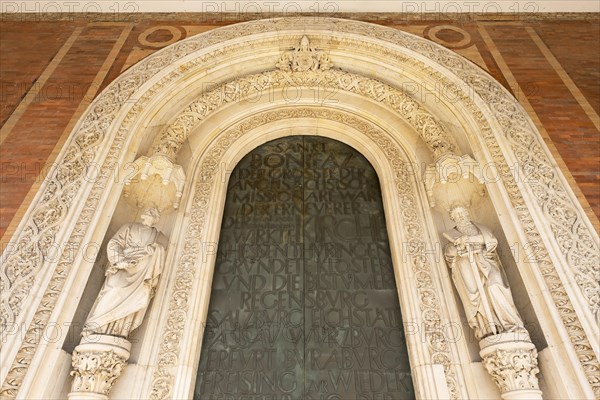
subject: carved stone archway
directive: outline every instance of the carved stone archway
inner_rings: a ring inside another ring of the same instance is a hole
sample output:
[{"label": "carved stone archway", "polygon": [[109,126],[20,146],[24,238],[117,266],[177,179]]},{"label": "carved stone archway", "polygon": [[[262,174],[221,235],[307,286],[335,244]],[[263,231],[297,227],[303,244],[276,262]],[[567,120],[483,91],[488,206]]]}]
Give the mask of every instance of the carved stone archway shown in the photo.
[{"label": "carved stone archway", "polygon": [[[201,243],[217,243],[220,223],[228,180],[222,179],[223,169],[229,171],[241,157],[260,144],[279,137],[295,134],[312,134],[342,140],[361,151],[373,164],[379,175],[389,181],[383,187],[384,204],[387,211],[392,251],[404,315],[413,327],[428,328],[408,337],[417,389],[421,397],[460,397],[457,379],[458,372],[454,366],[451,345],[442,338],[444,315],[442,303],[437,293],[441,288],[435,286],[434,282],[440,282],[435,268],[424,254],[426,244],[437,240],[426,235],[431,231],[423,211],[427,209],[418,193],[418,177],[413,174],[408,157],[392,136],[373,123],[349,113],[322,107],[286,107],[252,114],[225,129],[201,152],[194,174],[194,184],[187,209],[193,222],[179,232],[183,252],[181,260],[203,260],[200,267],[197,262],[184,262],[177,265],[175,282],[189,282],[188,278],[198,269],[202,270],[199,284],[176,288],[171,295],[168,316],[167,329],[163,334],[157,362],[161,367],[155,370],[151,398],[189,397],[194,384],[183,370],[195,369],[201,343],[197,336],[205,322],[215,254],[202,254],[203,248],[192,245],[200,238]],[[195,356],[180,360],[181,349]],[[196,321],[188,334],[185,321]]]},{"label": "carved stone archway", "polygon": [[[346,113],[345,120],[355,121],[346,136],[324,125],[322,134],[370,148],[383,185],[398,188],[402,165],[433,161],[437,151],[455,150],[460,154],[471,154],[481,163],[494,164],[501,173],[486,185],[507,240],[523,249],[536,248],[535,262],[516,261],[551,350],[549,365],[566,365],[569,394],[589,398],[600,389],[595,313],[598,307],[598,247],[596,234],[561,173],[554,169],[551,155],[528,116],[499,83],[461,57],[430,42],[396,30],[353,21],[297,18],[250,22],[226,27],[176,43],[140,62],[112,83],[83,115],[58,158],[57,165],[40,190],[3,257],[2,320],[4,327],[1,379],[3,397],[48,397],[45,386],[51,379],[47,366],[66,362],[49,334],[72,320],[76,306],[67,299],[80,296],[94,262],[84,256],[86,244],[102,241],[123,188],[123,181],[111,179],[150,147],[175,138],[179,159],[185,159],[188,178],[182,204],[204,204],[200,196],[218,196],[202,184],[202,170],[211,175],[221,162],[215,157],[230,148],[230,161],[241,157],[250,145],[238,140],[257,123],[249,115],[308,113],[304,118],[341,123],[333,114]],[[160,288],[157,299],[170,299],[171,304],[153,308],[150,318],[157,323],[156,335],[144,336],[136,378],[139,396],[182,397],[192,378],[191,323],[184,312],[190,300],[184,296],[209,268],[201,270],[196,246],[178,240],[170,247],[169,266],[172,280]],[[411,290],[415,297],[400,299],[405,313],[415,301],[414,319],[425,321],[428,329],[424,343],[411,345],[424,370],[414,384],[422,397],[475,397],[466,362],[464,342],[449,343],[438,328],[457,316],[455,303],[439,297],[452,295],[442,262],[431,267],[423,247],[411,251],[413,267],[401,272],[414,277]],[[412,235],[419,246],[438,241],[435,226],[426,208],[424,189],[414,175],[400,191],[383,190],[390,210],[390,239],[402,241]],[[282,54],[295,46],[303,35],[309,36],[314,47],[326,52],[334,68],[330,71],[276,71]],[[313,109],[315,96],[300,95],[293,104],[280,93],[287,88],[331,88],[340,102]],[[179,212],[178,225],[198,229],[208,216],[199,208],[189,216]],[[256,102],[242,111],[240,102],[272,88],[275,98]],[[445,94],[427,97],[430,91],[406,92],[406,82],[425,88],[443,87]],[[397,205],[412,197],[416,214],[407,221]],[[210,234],[216,234],[218,210],[208,213]],[[48,257],[48,250],[59,243],[58,257]],[[406,122],[404,130],[389,125],[399,119]],[[281,129],[260,134],[284,136]],[[275,77],[291,78],[277,87]],[[378,138],[364,131],[381,132]],[[276,110],[286,104],[289,110]]]}]

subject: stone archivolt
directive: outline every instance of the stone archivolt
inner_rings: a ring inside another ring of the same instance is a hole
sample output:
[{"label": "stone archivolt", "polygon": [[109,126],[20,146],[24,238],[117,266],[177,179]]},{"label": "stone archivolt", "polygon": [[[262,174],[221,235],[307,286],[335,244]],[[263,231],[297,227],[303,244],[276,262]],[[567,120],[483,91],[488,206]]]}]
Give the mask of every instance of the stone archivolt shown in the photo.
[{"label": "stone archivolt", "polygon": [[[12,324],[23,323],[23,308],[37,307],[24,338],[15,344],[20,350],[7,361],[13,363],[2,385],[2,397],[15,397],[29,366],[74,261],[71,255],[81,248],[100,200],[117,166],[131,129],[151,99],[168,83],[181,77],[181,71],[212,63],[228,51],[234,51],[239,44],[199,56],[183,67],[164,76],[140,96],[134,105],[127,104],[140,87],[175,62],[206,47],[240,37],[292,29],[300,24],[309,23],[324,29],[364,36],[364,41],[339,37],[339,41],[350,46],[356,43],[373,54],[393,55],[402,62],[420,66],[423,74],[439,81],[458,94],[462,105],[468,108],[480,128],[481,136],[501,173],[501,179],[527,238],[527,245],[537,249],[536,262],[546,282],[572,344],[590,383],[600,397],[600,370],[597,357],[583,327],[548,250],[552,240],[544,241],[530,210],[534,205],[524,198],[534,198],[539,213],[547,219],[568,271],[575,279],[582,297],[586,300],[592,313],[598,315],[600,266],[596,236],[561,175],[557,172],[531,122],[522,109],[498,83],[464,59],[437,45],[397,30],[351,21],[328,19],[318,21],[293,18],[232,25],[175,44],[151,56],[121,76],[97,98],[79,122],[59,158],[59,164],[48,177],[31,209],[15,235],[9,251],[5,252],[0,273],[1,305],[0,324],[4,328]],[[423,63],[422,58],[444,66],[473,90],[487,104],[483,108],[444,74]],[[510,171],[505,154],[498,144],[497,134],[502,135],[502,141],[510,144],[522,172],[529,179],[526,185],[520,184]],[[47,253],[60,234],[62,245],[75,251],[64,252],[57,263],[47,259]],[[86,167],[99,160],[101,167],[92,184],[86,184]],[[402,56],[388,48],[389,44],[410,50],[419,57]],[[32,290],[36,281],[42,283],[41,303],[36,303]],[[73,221],[68,232],[59,233],[66,220]],[[117,115],[129,106],[127,114],[117,122]],[[76,197],[86,199],[83,207],[77,207]],[[432,151],[445,147],[429,141]],[[323,74],[345,74],[340,71],[330,70]],[[489,120],[495,121],[499,128],[492,129]],[[319,39],[328,35],[319,33],[311,36]],[[101,155],[100,148],[108,151]]]},{"label": "stone archivolt", "polygon": [[405,93],[380,81],[340,70],[333,69],[326,71],[305,71],[301,73],[295,73],[288,71],[274,70],[241,78],[225,83],[214,89],[205,93],[176,116],[173,123],[161,133],[154,145],[153,151],[168,150],[171,157],[175,156],[191,132],[212,113],[227,104],[233,103],[273,89],[294,88],[304,87],[331,88],[361,95],[387,106],[409,123],[419,134],[436,158],[449,153],[457,148],[455,140],[448,134],[437,120],[422,106]]},{"label": "stone archivolt", "polygon": [[[158,139],[159,143],[173,143],[176,139],[182,144],[193,129],[212,111],[220,105],[250,96],[257,92],[268,88],[309,86],[334,87],[362,95],[389,106],[414,127],[428,146],[436,159],[456,149],[455,141],[424,108],[404,93],[377,80],[333,69],[325,72],[315,72],[308,70],[301,73],[292,73],[288,71],[271,71],[246,77],[226,84],[205,94],[186,108],[162,134]],[[520,191],[514,191],[517,183],[502,153],[494,152],[494,161],[498,165],[507,189],[514,187],[509,192],[523,223],[528,226],[529,248],[536,249],[536,261],[541,265],[552,266],[541,269],[557,305],[566,303],[568,307],[558,307],[572,342],[577,345],[580,360],[589,372],[588,380],[600,391],[600,372],[592,347],[585,336],[583,329],[573,318],[573,308],[567,295],[556,283],[559,279],[539,234],[524,204]],[[592,311],[598,314],[598,299],[600,295],[600,271],[597,247],[589,233],[583,232],[577,245],[567,239],[563,226],[573,226],[573,234],[585,226],[581,218],[559,207],[565,200],[556,199],[550,210],[554,221],[552,230],[563,230],[562,250],[566,245],[578,255],[575,259],[567,253],[568,258],[578,263],[573,268],[577,282],[588,297]],[[517,155],[526,154],[529,160],[536,160],[537,169],[527,163],[523,164],[532,180],[537,182],[539,205],[545,211],[548,195],[540,185],[539,174],[545,174],[546,191],[558,184],[556,173],[545,163],[547,159],[528,126],[526,119],[510,101],[499,96],[493,98],[484,92],[491,105],[493,100],[505,105],[496,108],[506,130],[519,135],[507,135],[511,139],[527,136],[533,155],[519,150],[517,143],[512,146]],[[462,100],[473,109],[485,138],[489,149],[500,149],[489,125],[481,112],[468,96],[463,95]],[[462,92],[453,83],[446,80],[443,85],[456,94]],[[484,84],[467,75],[471,81],[478,82],[475,88],[480,88]],[[568,221],[562,218],[565,214],[570,215],[572,220]],[[566,194],[564,187],[559,194],[565,198]],[[490,88],[493,81],[485,82]]]},{"label": "stone archivolt", "polygon": [[182,262],[176,268],[176,286],[171,296],[169,307],[169,317],[166,328],[162,335],[161,348],[157,368],[154,377],[151,399],[169,398],[174,378],[170,372],[176,364],[181,350],[179,345],[186,320],[181,318],[181,313],[186,313],[189,305],[192,278],[200,256],[200,248],[193,243],[206,240],[205,225],[215,178],[219,177],[218,166],[223,164],[222,158],[232,143],[244,136],[249,131],[271,122],[296,118],[311,118],[334,121],[345,124],[357,130],[370,141],[377,144],[385,155],[394,172],[394,183],[397,195],[402,201],[402,223],[406,228],[402,236],[410,246],[409,253],[413,270],[416,276],[420,307],[425,317],[426,337],[430,358],[434,363],[443,365],[447,382],[452,398],[459,398],[456,377],[448,344],[442,333],[442,324],[444,320],[440,313],[441,304],[434,287],[432,274],[433,268],[425,252],[427,246],[424,224],[416,210],[418,205],[414,178],[410,177],[404,156],[404,152],[395,142],[390,139],[390,135],[375,125],[348,113],[321,108],[298,108],[269,111],[251,117],[235,125],[219,135],[218,143],[206,150],[206,156],[202,158],[200,167],[196,174],[200,176],[194,189],[193,207],[185,235],[184,253],[181,258]]}]

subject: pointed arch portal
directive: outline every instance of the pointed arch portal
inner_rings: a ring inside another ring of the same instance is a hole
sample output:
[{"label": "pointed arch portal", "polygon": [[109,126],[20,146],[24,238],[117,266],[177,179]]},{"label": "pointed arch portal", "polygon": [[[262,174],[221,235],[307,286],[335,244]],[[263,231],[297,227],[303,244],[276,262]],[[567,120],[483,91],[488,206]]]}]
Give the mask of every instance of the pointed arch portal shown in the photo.
[{"label": "pointed arch portal", "polygon": [[172,171],[178,180],[179,208],[161,220],[159,228],[169,239],[165,267],[155,296],[133,344],[129,364],[111,392],[119,398],[193,398],[195,384],[213,358],[202,347],[203,338],[210,341],[211,284],[224,284],[226,278],[213,278],[221,228],[228,229],[226,194],[237,164],[250,152],[273,140],[298,135],[332,139],[350,146],[367,159],[379,178],[393,274],[397,288],[407,352],[415,397],[424,399],[498,397],[500,393],[484,369],[454,291],[440,249],[450,220],[431,207],[423,177],[425,167],[449,155],[469,156],[482,166],[487,194],[472,213],[494,231],[519,312],[530,322],[537,351],[547,397],[591,398],[600,396],[598,325],[598,237],[532,121],[515,99],[492,77],[462,57],[438,45],[398,30],[361,22],[327,18],[282,18],[235,24],[194,36],[173,44],[137,63],[108,86],[84,112],[2,256],[0,383],[2,398],[64,398],[71,361],[65,328],[83,322],[88,304],[102,282],[102,245],[121,224],[131,222],[137,211],[124,201],[134,162],[157,155],[181,168]]}]

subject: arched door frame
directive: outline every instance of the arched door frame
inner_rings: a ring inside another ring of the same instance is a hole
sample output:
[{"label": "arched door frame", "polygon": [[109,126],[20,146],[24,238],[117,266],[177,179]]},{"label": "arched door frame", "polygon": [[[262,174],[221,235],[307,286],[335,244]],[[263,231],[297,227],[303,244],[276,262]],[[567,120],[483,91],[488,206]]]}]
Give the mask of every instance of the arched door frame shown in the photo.
[{"label": "arched door frame", "polygon": [[[193,389],[200,352],[202,330],[205,324],[215,259],[215,245],[218,240],[228,180],[222,169],[229,172],[243,156],[266,141],[292,135],[319,135],[342,141],[357,149],[370,161],[382,180],[382,195],[389,233],[390,244],[404,322],[411,331],[407,338],[415,385],[419,398],[444,398],[449,396],[449,386],[457,397],[459,392],[457,374],[463,375],[452,362],[458,352],[452,344],[439,338],[445,327],[441,322],[459,318],[455,306],[449,318],[447,306],[436,293],[445,292],[450,295],[452,290],[439,275],[445,270],[444,264],[435,264],[425,252],[417,251],[412,255],[406,250],[409,242],[421,245],[438,242],[428,210],[418,176],[410,174],[410,159],[393,135],[367,120],[345,111],[333,110],[323,107],[273,107],[258,114],[249,109],[246,116],[219,133],[208,146],[196,151],[194,176],[184,213],[192,220],[202,221],[184,228],[184,219],[179,219],[180,230],[177,234],[180,248],[193,248],[192,243],[199,238],[210,246],[196,247],[196,253],[183,252],[177,257],[183,260],[197,260],[191,264],[180,263],[171,273],[176,275],[172,282],[179,282],[192,271],[199,271],[192,285],[185,290],[175,290],[163,301],[157,298],[158,303],[165,305],[170,301],[170,310],[164,310],[158,320],[171,320],[160,341],[161,349],[148,349],[148,355],[159,355],[152,363],[159,365],[176,360],[170,370],[158,368],[154,373],[152,397],[162,398],[166,389],[173,398],[189,398]],[[180,324],[183,304],[173,300],[188,298],[185,321],[193,322]],[[206,165],[218,167],[211,179],[207,181]],[[165,338],[176,336],[181,331],[180,339],[165,346]],[[227,143],[218,152],[214,151],[224,139]],[[421,257],[427,258],[421,263],[414,260]],[[172,386],[164,386],[170,380]],[[179,342],[179,347],[171,346]]]},{"label": "arched door frame", "polygon": [[[562,174],[554,170],[544,176],[544,167],[553,165],[552,157],[534,126],[521,107],[496,81],[461,57],[430,42],[396,30],[353,21],[292,18],[253,22],[226,27],[176,43],[149,57],[123,74],[98,97],[82,117],[57,160],[58,166],[45,181],[15,234],[10,249],[28,241],[43,249],[49,240],[62,246],[75,246],[78,250],[74,256],[63,252],[56,258],[33,257],[29,251],[5,251],[2,274],[26,271],[9,289],[3,300],[3,318],[22,331],[4,336],[1,377],[3,395],[11,396],[33,394],[39,386],[40,369],[28,367],[58,359],[56,346],[47,338],[49,333],[72,319],[74,307],[67,299],[79,296],[93,264],[80,251],[84,243],[101,242],[122,189],[122,183],[110,179],[147,146],[149,138],[160,135],[160,123],[192,101],[202,89],[189,83],[208,77],[215,83],[273,68],[273,61],[305,33],[322,49],[330,52],[336,66],[369,79],[375,79],[401,89],[406,81],[424,85],[439,83],[457,97],[432,99],[421,93],[410,93],[414,99],[443,120],[455,115],[465,132],[455,130],[449,133],[463,151],[473,153],[480,163],[494,163],[500,167],[517,166],[524,171],[534,157],[543,174],[532,175],[535,191],[518,179],[518,172],[506,174],[487,186],[507,237],[525,248],[534,244],[539,247],[539,269],[528,266],[521,271],[535,303],[548,328],[547,337],[559,356],[574,368],[570,381],[584,395],[591,394],[591,384],[598,388],[598,338],[594,336],[593,313],[597,304],[589,278],[593,279],[592,268],[573,255],[573,249],[564,246],[571,241],[584,243],[585,249],[597,249],[597,235]],[[566,232],[551,228],[562,218],[570,218],[572,229]],[[100,176],[86,176],[90,164],[99,166]]]}]

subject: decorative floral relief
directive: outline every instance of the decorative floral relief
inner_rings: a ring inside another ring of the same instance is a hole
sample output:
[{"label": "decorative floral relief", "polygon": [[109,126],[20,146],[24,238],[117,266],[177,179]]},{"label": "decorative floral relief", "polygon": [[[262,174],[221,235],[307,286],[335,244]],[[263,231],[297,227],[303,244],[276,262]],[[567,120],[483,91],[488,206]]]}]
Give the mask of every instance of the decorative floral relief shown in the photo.
[{"label": "decorative floral relief", "polygon": [[502,393],[518,390],[539,390],[538,384],[538,380],[536,376],[539,372],[537,357],[537,352],[534,346],[527,348],[524,347],[512,349],[501,349],[491,352],[483,357],[483,363],[486,369],[490,374]]},{"label": "decorative floral relief", "polygon": [[[340,38],[347,46],[357,45],[374,53],[390,57],[390,61],[415,65],[458,95],[460,101],[468,107],[479,124],[487,145],[502,173],[501,177],[531,245],[538,249],[537,262],[567,330],[572,343],[590,383],[600,398],[600,366],[572,304],[557,273],[524,200],[494,135],[478,106],[452,82],[438,72],[416,60],[386,48],[375,41],[384,41],[408,48],[448,68],[467,83],[487,103],[495,117],[501,124],[505,137],[513,143],[515,154],[521,154],[521,170],[526,171],[529,165],[537,165],[538,173],[532,177],[531,191],[543,213],[554,222],[554,236],[562,252],[593,312],[598,311],[598,263],[592,263],[599,252],[594,233],[584,222],[584,216],[554,170],[552,162],[541,148],[541,139],[532,129],[522,108],[514,106],[514,99],[494,80],[459,56],[437,45],[397,30],[359,22],[324,18],[307,20],[310,25],[319,25],[329,32],[347,32],[365,36],[371,42]],[[0,300],[0,326],[16,322],[26,299],[28,308],[37,304],[28,298],[36,277],[46,261],[45,257],[62,221],[71,210],[74,198],[84,196],[85,166],[96,157],[98,148],[107,140],[104,134],[115,121],[116,115],[140,87],[160,71],[182,57],[211,45],[242,36],[283,30],[307,23],[304,18],[248,22],[214,30],[172,45],[152,55],[129,70],[102,92],[82,118],[72,134],[59,165],[47,178],[41,196],[27,222],[15,235],[11,251],[4,254],[0,278],[2,293]],[[115,167],[130,126],[153,95],[169,82],[180,77],[184,69],[166,75],[147,91],[131,108],[111,142],[109,153],[101,163],[101,170],[65,246],[76,251],[90,226],[91,218]],[[0,393],[4,397],[14,398],[73,263],[64,253],[54,272]],[[225,52],[237,50],[234,45],[201,56],[189,62],[184,68],[191,69],[199,65],[209,65]],[[61,207],[52,218],[49,210],[60,201]],[[527,153],[531,162],[525,163]]]},{"label": "decorative floral relief", "polygon": [[190,222],[186,228],[184,250],[176,269],[175,287],[171,295],[166,328],[162,335],[158,364],[153,380],[152,399],[160,399],[169,398],[174,379],[172,372],[177,365],[180,349],[180,342],[185,326],[190,297],[192,277],[198,273],[197,268],[201,256],[199,243],[205,240],[205,225],[214,181],[218,176],[217,166],[222,164],[221,159],[232,143],[251,130],[273,121],[297,118],[314,118],[332,120],[352,127],[363,134],[373,142],[378,144],[394,168],[395,185],[397,194],[401,200],[401,216],[403,224],[406,228],[403,234],[403,242],[407,242],[410,248],[407,252],[411,259],[412,269],[416,277],[416,284],[421,309],[424,315],[426,338],[431,360],[444,367],[448,386],[453,399],[459,397],[455,372],[448,343],[442,334],[442,318],[440,314],[441,304],[433,286],[432,267],[426,254],[425,236],[422,220],[414,210],[418,208],[414,178],[410,180],[403,156],[403,151],[379,128],[350,114],[323,108],[298,108],[284,110],[268,111],[251,117],[220,134],[214,146],[208,149],[207,155],[202,159],[192,203]]},{"label": "decorative floral relief", "polygon": [[[528,164],[532,166],[529,184],[540,184],[538,191],[534,193],[540,207],[551,219],[556,218],[556,214],[552,215],[550,211],[552,207],[547,204],[550,199],[561,200],[561,207],[565,213],[570,215],[572,219],[559,218],[561,223],[566,222],[568,235],[584,242],[588,250],[583,252],[594,255],[586,265],[568,264],[574,267],[574,273],[586,275],[581,280],[586,286],[580,286],[583,292],[593,293],[596,295],[586,295],[592,310],[597,314],[600,300],[597,289],[585,289],[591,285],[595,288],[599,288],[600,261],[598,257],[598,246],[592,238],[596,235],[585,226],[581,212],[574,205],[558,175],[556,168],[542,149],[540,137],[534,133],[527,117],[523,110],[509,94],[492,78],[461,57],[431,42],[417,39],[399,31],[386,31],[363,26],[359,22],[340,20],[332,23],[338,29],[345,31],[352,29],[358,33],[392,42],[418,52],[450,69],[473,89],[491,108],[502,127],[507,138],[515,144],[513,151],[519,149],[528,158],[520,160],[522,169]],[[569,260],[568,247],[564,247],[563,253]],[[559,243],[564,242],[555,233],[555,237]]]},{"label": "decorative floral relief", "polygon": [[72,387],[72,392],[86,392],[97,393],[107,395],[115,382],[127,365],[127,360],[113,351],[81,352],[75,350],[73,355],[72,362],[73,371],[69,374],[74,377]]},{"label": "decorative floral relief", "polygon": [[362,95],[388,106],[394,110],[414,128],[428,146],[436,159],[457,149],[455,141],[443,128],[439,122],[423,107],[402,91],[374,79],[339,70],[332,69],[325,71],[317,71],[309,70],[298,73],[288,71],[274,70],[244,77],[223,84],[205,93],[198,99],[185,108],[158,137],[153,148],[154,154],[162,153],[174,158],[188,136],[207,116],[223,105],[235,102],[277,89],[303,87],[329,88],[333,90],[341,90]]},{"label": "decorative floral relief", "polygon": [[[567,255],[567,259],[573,270],[577,282],[588,299],[593,312],[598,313],[600,290],[600,262],[597,248],[582,220],[570,203],[566,205],[567,199],[559,203],[568,206],[571,223],[557,225],[553,224],[553,230],[562,227],[562,235],[555,234],[562,249],[575,247],[571,243],[579,243],[572,253]],[[277,87],[283,82],[287,85],[293,83],[300,86],[309,82],[324,85],[340,85],[342,90],[354,91],[371,98],[373,93],[380,92],[370,89],[374,87],[380,88],[385,85],[369,78],[359,77],[337,70],[333,70],[322,73],[287,74],[292,78],[282,79],[277,76],[278,70],[243,78],[239,89],[241,93],[251,95],[251,90],[257,85],[248,82],[260,82],[268,86]],[[572,304],[566,295],[556,271],[551,267],[542,269],[557,305],[567,302],[568,317],[563,311],[561,315],[584,368],[588,373],[588,380],[599,394],[600,392],[600,372],[594,352],[577,318],[573,318],[574,312]],[[534,134],[526,123],[525,117],[521,115],[522,127],[518,129],[510,124],[506,128],[518,133],[522,140],[529,143],[532,149],[526,149],[523,154],[545,162],[537,162],[531,170],[526,169],[530,164],[524,163],[520,165],[525,171],[524,175],[533,178],[545,176],[546,185],[540,184],[538,179],[532,186],[537,198],[545,201],[539,203],[544,211],[550,210],[543,205],[553,193],[562,193],[566,198],[565,189],[561,185],[545,154],[541,149]],[[192,110],[206,110],[205,104],[216,104],[214,95],[220,91],[218,89],[190,106],[184,111],[186,115],[185,124],[177,118],[172,126],[184,138],[206,116],[202,114],[194,114]],[[517,187],[517,192],[509,191],[514,194],[513,198],[519,196],[523,203],[521,209],[526,217],[521,219],[530,235],[529,248],[536,249],[538,263],[552,266],[552,262],[538,234],[532,235],[533,230],[537,230],[527,209],[523,210],[524,204],[521,194]],[[437,123],[425,131],[415,127],[437,157],[441,154],[435,150],[441,149],[442,153],[453,149],[453,145],[445,145],[451,141],[443,139],[444,135]],[[482,132],[491,131],[483,115],[476,105],[457,86],[437,73],[438,78],[447,90],[459,96],[463,102],[469,104],[481,127]],[[409,123],[413,121],[406,115],[406,111],[414,111],[419,105],[402,93],[403,102],[398,102],[394,96],[378,96],[376,100],[390,102]],[[514,179],[501,152],[496,152],[494,159],[504,172],[502,177],[506,187]],[[498,111],[502,121],[506,121],[508,116],[518,113],[521,109],[516,107],[513,100],[509,97],[504,100],[506,106]],[[456,65],[466,64],[459,56],[448,55],[445,60],[457,59],[449,64]],[[489,148],[498,147],[496,139],[485,138]],[[497,83],[486,77],[487,81],[484,88],[493,88]],[[504,91],[498,90],[490,92],[499,97],[508,97]],[[433,59],[434,45],[427,44],[429,51],[428,56]],[[550,214],[556,220],[560,208],[555,208],[555,212]],[[574,240],[572,233],[581,232],[578,240]],[[338,74],[335,79],[327,79],[328,74]],[[169,127],[160,139],[169,137]],[[428,70],[433,75],[437,75],[431,68],[420,65]],[[483,96],[485,100],[491,102],[493,97]],[[563,226],[572,226],[571,231],[567,231]],[[418,63],[413,60],[406,60],[411,63]],[[226,102],[228,98],[218,97]],[[231,96],[239,99],[239,94]],[[463,79],[473,78],[469,75]],[[574,331],[581,334],[574,335]],[[199,107],[198,102],[204,105]],[[587,258],[580,255],[585,254]]]}]

